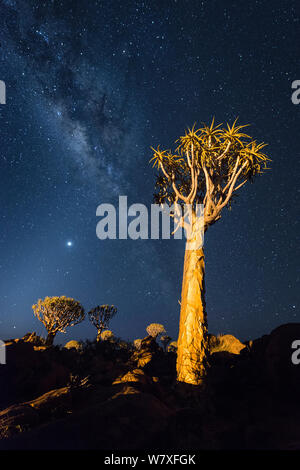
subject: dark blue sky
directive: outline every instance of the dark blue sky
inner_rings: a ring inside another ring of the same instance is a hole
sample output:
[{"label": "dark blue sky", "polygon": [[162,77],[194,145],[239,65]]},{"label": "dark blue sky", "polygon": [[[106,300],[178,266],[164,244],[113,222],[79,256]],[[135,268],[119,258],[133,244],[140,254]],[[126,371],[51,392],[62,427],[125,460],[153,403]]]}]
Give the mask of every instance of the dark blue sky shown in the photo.
[{"label": "dark blue sky", "polygon": [[[298,1],[191,1],[187,0],[145,1],[59,1],[1,0],[0,5],[0,77],[7,85],[7,104],[0,106],[0,221],[0,338],[18,337],[32,330],[43,333],[43,326],[33,317],[31,305],[46,295],[65,295],[75,297],[88,309],[98,304],[113,303],[119,308],[111,326],[115,334],[130,339],[146,336],[145,327],[152,322],[163,323],[172,337],[177,337],[184,244],[178,241],[100,241],[96,236],[96,207],[103,202],[117,202],[119,195],[127,195],[129,203],[151,204],[155,175],[148,163],[151,156],[150,146],[170,147],[188,126],[205,121],[232,122],[238,115],[241,123],[251,123],[248,133],[258,140],[268,142],[267,154],[272,158],[272,171],[243,188],[232,212],[224,211],[222,219],[207,231],[205,242],[208,326],[211,332],[232,333],[243,339],[262,335],[283,322],[299,321],[298,218],[299,196],[299,139],[300,107],[291,103],[291,82],[300,78],[300,14]],[[58,342],[95,336],[94,328],[87,321],[56,338]]]}]

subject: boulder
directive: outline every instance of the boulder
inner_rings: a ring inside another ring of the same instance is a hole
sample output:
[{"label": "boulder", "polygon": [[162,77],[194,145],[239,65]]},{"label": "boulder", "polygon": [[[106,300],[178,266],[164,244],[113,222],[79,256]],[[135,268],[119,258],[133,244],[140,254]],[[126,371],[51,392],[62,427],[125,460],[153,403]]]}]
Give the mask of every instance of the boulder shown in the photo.
[{"label": "boulder", "polygon": [[113,385],[125,384],[125,385],[140,391],[151,393],[160,398],[162,395],[162,389],[159,383],[159,379],[156,377],[151,377],[145,374],[145,372],[141,369],[134,369],[124,374],[121,374],[118,378],[114,380]]},{"label": "boulder", "polygon": [[67,413],[67,411],[71,410],[72,405],[71,392],[69,387],[63,387],[59,389],[52,390],[33,400],[25,403],[38,412],[40,420],[41,422],[59,415]]},{"label": "boulder", "polygon": [[27,431],[37,426],[46,421],[50,421],[51,419],[60,417],[66,414],[71,407],[71,400],[70,391],[67,387],[60,389],[51,391],[41,396],[34,400],[17,405],[13,405],[0,412],[0,439],[8,438],[25,431]]},{"label": "boulder", "polygon": [[123,383],[133,382],[138,383],[142,385],[146,385],[152,382],[150,378],[146,376],[143,370],[141,369],[135,369],[131,371],[130,371],[114,380],[113,385]]},{"label": "boulder", "polygon": [[69,350],[73,349],[77,351],[82,351],[82,344],[79,342],[75,340],[71,340],[65,344],[64,348],[65,348]]},{"label": "boulder", "polygon": [[224,351],[231,354],[240,354],[241,350],[242,350],[246,347],[245,344],[241,343],[239,339],[232,335],[228,334],[226,335],[220,335],[218,336],[210,335],[209,342],[210,354],[218,352]]},{"label": "boulder", "polygon": [[248,350],[250,351],[251,355],[256,357],[257,358],[263,358],[270,338],[270,335],[263,335],[262,337],[252,340],[246,341],[245,343]]},{"label": "boulder", "polygon": [[153,359],[154,355],[158,352],[159,348],[159,347],[156,341],[153,337],[149,335],[143,339],[142,339],[140,344],[140,348],[133,353],[130,359],[131,362],[135,362],[137,366],[137,368],[142,368],[148,364]]},{"label": "boulder", "polygon": [[269,340],[265,350],[265,364],[266,372],[273,386],[275,386],[278,391],[290,390],[292,396],[300,392],[300,364],[298,365],[293,364],[292,359],[292,355],[295,350],[292,347],[292,343],[296,340],[300,340],[300,323],[288,323],[280,326],[272,331],[269,337]]},{"label": "boulder", "polygon": [[[63,364],[61,351],[50,348],[46,349],[36,346],[32,342],[20,340],[21,341],[14,341],[6,342],[6,365],[0,368],[0,381],[6,385],[0,389],[0,409],[6,407],[13,403],[26,401],[49,391],[66,385],[69,379],[70,373],[67,367]],[[42,350],[36,350],[36,348],[42,348]]]},{"label": "boulder", "polygon": [[9,438],[17,434],[27,431],[33,427],[37,426],[39,423],[38,413],[31,407],[27,404],[23,404],[19,405],[14,405],[0,412],[0,440],[3,439]]}]

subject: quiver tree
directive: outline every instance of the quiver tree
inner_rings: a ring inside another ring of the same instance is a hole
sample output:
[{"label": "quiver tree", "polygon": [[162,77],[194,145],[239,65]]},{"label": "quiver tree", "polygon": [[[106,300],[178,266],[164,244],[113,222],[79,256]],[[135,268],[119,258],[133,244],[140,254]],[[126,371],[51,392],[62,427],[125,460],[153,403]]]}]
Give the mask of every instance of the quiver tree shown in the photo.
[{"label": "quiver tree", "polygon": [[44,325],[47,331],[46,345],[51,346],[58,331],[59,332],[65,333],[67,327],[76,325],[84,319],[84,310],[80,303],[72,298],[67,298],[65,295],[60,297],[47,297],[43,300],[39,299],[36,304],[32,306],[34,314]]},{"label": "quiver tree", "polygon": [[166,332],[164,326],[160,324],[156,323],[151,323],[151,324],[147,326],[146,330],[148,334],[149,335],[156,339],[157,337],[158,336]]},{"label": "quiver tree", "polygon": [[[230,206],[238,190],[266,169],[268,158],[262,151],[265,143],[258,143],[242,131],[245,126],[237,125],[237,120],[223,129],[222,124],[214,126],[214,119],[210,126],[205,125],[196,131],[194,127],[177,140],[178,145],[174,153],[157,148],[151,160],[159,172],[156,182],[156,192],[153,198],[157,204],[170,206],[172,210],[168,213],[174,218],[175,232],[181,226],[188,234],[188,241],[186,245],[183,274],[177,358],[177,380],[191,384],[200,384],[206,372],[207,342],[207,320],[205,307],[204,254],[200,233],[204,233],[208,228],[221,218],[223,208]],[[202,204],[203,216],[199,218],[197,210]],[[183,205],[188,214],[188,221],[182,213]]]},{"label": "quiver tree", "polygon": [[102,332],[108,328],[110,320],[115,316],[117,312],[117,308],[113,305],[102,305],[96,307],[88,312],[89,319],[92,323],[97,329],[97,341],[98,343],[101,339]]}]

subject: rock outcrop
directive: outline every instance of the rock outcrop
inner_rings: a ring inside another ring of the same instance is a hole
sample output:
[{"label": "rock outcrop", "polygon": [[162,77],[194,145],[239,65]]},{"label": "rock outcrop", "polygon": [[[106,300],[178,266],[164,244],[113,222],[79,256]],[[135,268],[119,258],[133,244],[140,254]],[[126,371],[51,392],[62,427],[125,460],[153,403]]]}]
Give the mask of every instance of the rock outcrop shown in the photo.
[{"label": "rock outcrop", "polygon": [[77,351],[82,351],[83,348],[82,347],[81,343],[75,340],[71,340],[65,344],[64,348],[69,349],[67,350],[74,349]]},{"label": "rock outcrop", "polygon": [[210,335],[209,340],[210,354],[212,354],[218,352],[223,352],[223,351],[227,352],[231,354],[240,354],[241,350],[245,348],[245,344],[241,343],[235,336],[228,334],[226,335],[217,335],[219,336]]}]

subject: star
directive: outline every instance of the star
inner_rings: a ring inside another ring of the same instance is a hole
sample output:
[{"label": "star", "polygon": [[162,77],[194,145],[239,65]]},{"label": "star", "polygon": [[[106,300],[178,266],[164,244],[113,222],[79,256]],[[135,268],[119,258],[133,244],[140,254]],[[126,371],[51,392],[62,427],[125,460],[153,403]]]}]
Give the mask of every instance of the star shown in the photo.
[{"label": "star", "polygon": [[71,241],[67,241],[67,243],[66,243],[68,247],[72,247],[73,246],[73,242]]}]

